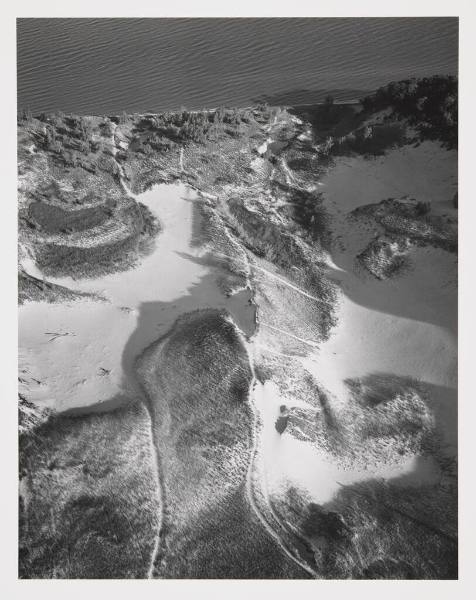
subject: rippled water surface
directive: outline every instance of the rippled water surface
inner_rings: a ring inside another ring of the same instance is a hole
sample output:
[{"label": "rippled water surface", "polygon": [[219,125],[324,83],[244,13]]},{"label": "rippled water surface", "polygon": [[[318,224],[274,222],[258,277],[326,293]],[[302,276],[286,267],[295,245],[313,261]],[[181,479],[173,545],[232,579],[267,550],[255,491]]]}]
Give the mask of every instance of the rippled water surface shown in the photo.
[{"label": "rippled water surface", "polygon": [[396,79],[437,74],[457,74],[457,18],[380,18],[310,19],[18,19],[18,106],[36,112],[57,110],[87,114],[152,111],[172,109],[211,107],[219,105],[246,105],[260,98],[276,103],[311,102],[329,91],[342,100],[359,97],[361,93]]}]

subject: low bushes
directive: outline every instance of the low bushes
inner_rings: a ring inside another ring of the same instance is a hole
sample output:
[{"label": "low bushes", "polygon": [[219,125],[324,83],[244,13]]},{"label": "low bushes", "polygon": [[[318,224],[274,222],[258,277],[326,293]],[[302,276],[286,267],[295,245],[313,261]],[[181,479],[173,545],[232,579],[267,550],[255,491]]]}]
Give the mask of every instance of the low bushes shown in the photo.
[{"label": "low bushes", "polygon": [[392,83],[380,88],[373,94],[362,99],[361,103],[365,113],[369,114],[390,108],[394,116],[407,119],[410,125],[416,127],[422,139],[438,140],[442,142],[449,148],[456,148],[458,141],[458,81],[456,77],[446,76],[435,76],[427,78],[406,80]]}]

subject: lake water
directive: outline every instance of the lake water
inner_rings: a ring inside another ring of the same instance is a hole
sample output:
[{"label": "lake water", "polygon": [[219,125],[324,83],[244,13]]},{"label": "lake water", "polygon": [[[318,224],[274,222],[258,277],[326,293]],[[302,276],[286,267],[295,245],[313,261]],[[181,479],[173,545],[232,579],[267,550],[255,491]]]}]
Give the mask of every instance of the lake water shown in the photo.
[{"label": "lake water", "polygon": [[314,102],[330,91],[338,99],[351,99],[392,80],[457,72],[458,20],[454,18],[391,18],[297,19],[19,19],[17,28],[18,68],[18,106],[34,112],[60,110],[82,114],[106,114],[168,110],[183,107],[190,109],[223,105],[248,105],[260,98],[278,104]]}]

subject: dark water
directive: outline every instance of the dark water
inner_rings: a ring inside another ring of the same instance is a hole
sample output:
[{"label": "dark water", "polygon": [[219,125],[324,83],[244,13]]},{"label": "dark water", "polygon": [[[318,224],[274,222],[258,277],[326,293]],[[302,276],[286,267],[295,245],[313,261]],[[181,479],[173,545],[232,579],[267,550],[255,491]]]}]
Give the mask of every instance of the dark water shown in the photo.
[{"label": "dark water", "polygon": [[212,107],[219,105],[247,105],[262,97],[273,103],[311,102],[319,97],[316,92],[332,91],[337,98],[346,99],[358,96],[362,90],[371,90],[392,80],[436,74],[457,74],[458,22],[456,18],[368,18],[320,19],[18,19],[18,105],[34,112],[60,110],[85,114],[154,111],[170,109]]}]

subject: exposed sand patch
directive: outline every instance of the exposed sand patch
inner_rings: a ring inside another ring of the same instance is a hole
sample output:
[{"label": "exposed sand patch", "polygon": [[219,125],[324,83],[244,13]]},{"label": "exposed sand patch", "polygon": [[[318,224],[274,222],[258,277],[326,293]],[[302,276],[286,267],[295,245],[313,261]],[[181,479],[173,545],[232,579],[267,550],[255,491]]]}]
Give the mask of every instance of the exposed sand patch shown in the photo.
[{"label": "exposed sand patch", "polygon": [[113,397],[123,391],[122,355],[125,344],[136,327],[136,314],[121,310],[112,304],[89,301],[77,301],[65,304],[26,302],[20,309],[19,346],[19,374],[24,383],[20,382],[20,391],[26,398],[38,404],[59,410],[101,402]]},{"label": "exposed sand patch", "polygon": [[[254,393],[254,400],[263,420],[263,429],[261,433],[260,447],[262,464],[268,495],[281,495],[287,488],[292,487],[302,490],[315,502],[322,504],[330,501],[343,485],[367,481],[374,478],[391,479],[406,477],[405,483],[421,485],[434,482],[439,475],[439,468],[429,456],[420,461],[415,455],[398,463],[349,469],[340,464],[332,457],[314,445],[296,438],[286,433],[280,435],[275,428],[276,420],[280,414],[280,405],[310,407],[306,404],[289,399],[281,395],[276,385],[271,380],[262,384],[258,383]],[[414,473],[418,466],[418,474]]]},{"label": "exposed sand patch", "polygon": [[417,147],[407,146],[388,151],[385,155],[370,159],[359,157],[348,157],[337,160],[335,167],[331,169],[323,179],[323,190],[331,203],[335,203],[336,209],[347,212],[365,204],[373,203],[389,197],[400,197],[409,195],[423,201],[432,202],[432,208],[445,211],[452,207],[452,199],[457,187],[457,151],[446,151],[437,142],[425,141]]},{"label": "exposed sand patch", "polygon": [[[347,295],[342,294],[339,310],[339,321],[337,326],[333,329],[329,340],[323,344],[312,359],[305,359],[304,364],[326,387],[338,397],[345,393],[344,379],[365,375],[368,371],[393,373],[397,375],[413,377],[435,385],[456,385],[456,340],[454,334],[446,329],[432,324],[401,317],[368,308],[351,300]],[[401,294],[401,301],[405,302],[405,295]],[[390,288],[390,293],[396,292]]]},{"label": "exposed sand patch", "polygon": [[[235,315],[240,327],[249,333],[250,326],[254,323],[254,308],[248,304],[249,293],[244,291],[227,298],[216,283],[213,268],[197,260],[203,258],[204,251],[192,243],[195,193],[183,185],[160,185],[137,197],[149,208],[160,221],[163,229],[157,240],[153,253],[143,259],[135,269],[91,279],[54,278],[49,281],[83,292],[97,293],[111,302],[78,301],[65,304],[27,303],[19,309],[19,331],[21,366],[26,383],[22,385],[22,392],[27,398],[60,410],[99,403],[119,395],[133,392],[134,387],[127,375],[134,358],[146,347],[166,332],[180,314],[199,308],[210,307],[226,308]],[[42,274],[26,256],[22,265],[36,276],[42,279]],[[68,333],[57,337],[45,335],[45,332]],[[42,382],[36,385],[34,379]]]},{"label": "exposed sand patch", "polygon": [[[295,357],[329,395],[332,408],[345,414],[351,397],[348,381],[381,373],[398,378],[415,380],[429,390],[427,403],[436,416],[436,425],[451,453],[455,451],[457,434],[455,397],[457,384],[457,256],[441,249],[429,247],[409,249],[412,268],[395,278],[383,282],[355,270],[355,257],[375,234],[373,228],[350,221],[346,215],[358,206],[380,201],[385,198],[407,195],[431,204],[432,212],[455,214],[451,202],[457,185],[456,154],[440,148],[436,143],[426,142],[417,147],[406,147],[391,151],[385,156],[368,160],[361,157],[340,159],[322,180],[325,203],[331,215],[334,244],[327,261],[330,276],[341,287],[336,312],[337,324],[331,331],[329,339],[313,351],[312,344],[319,341],[310,339],[307,357]],[[261,448],[270,495],[280,496],[288,487],[296,487],[320,504],[330,501],[343,485],[379,478],[418,485],[438,482],[440,470],[432,457],[415,454],[395,457],[395,461],[376,461],[370,455],[367,466],[361,461],[350,468],[314,444],[276,431],[275,424],[280,414],[280,405],[298,406],[293,395],[288,398],[269,380],[255,388],[255,401],[262,419]]]},{"label": "exposed sand patch", "polygon": [[51,282],[83,291],[99,293],[119,306],[137,307],[140,303],[157,300],[170,301],[179,298],[207,272],[206,268],[183,257],[178,253],[198,254],[191,246],[193,213],[192,204],[197,195],[184,185],[173,185],[161,184],[135,198],[146,205],[159,220],[163,228],[157,239],[154,251],[140,261],[136,268],[120,273],[114,273],[94,279],[75,280],[71,277],[49,278]]},{"label": "exposed sand patch", "polygon": [[[336,245],[332,253],[332,264],[339,264],[339,270],[331,269],[330,276],[340,283],[342,291],[338,315],[339,320],[329,339],[305,366],[338,397],[345,393],[344,380],[374,372],[382,372],[414,378],[424,383],[456,389],[457,383],[457,256],[437,248],[414,248],[410,250],[412,269],[400,276],[386,281],[377,281],[371,277],[361,277],[353,270],[353,260],[356,254],[370,239],[371,233],[346,219],[345,214],[360,205],[379,201],[396,193],[431,202],[432,211],[453,212],[452,201],[456,183],[456,155],[441,148],[435,143],[425,142],[417,148],[407,147],[389,152],[386,156],[373,160],[354,158],[342,160],[323,180],[325,194],[334,217],[333,225],[335,232],[344,242],[343,246]],[[457,432],[447,430],[448,437],[454,440]],[[450,430],[456,424],[449,423]]]}]

